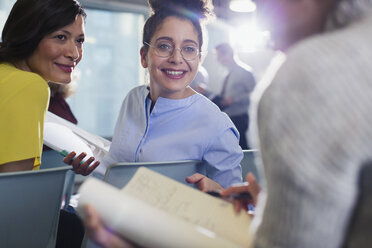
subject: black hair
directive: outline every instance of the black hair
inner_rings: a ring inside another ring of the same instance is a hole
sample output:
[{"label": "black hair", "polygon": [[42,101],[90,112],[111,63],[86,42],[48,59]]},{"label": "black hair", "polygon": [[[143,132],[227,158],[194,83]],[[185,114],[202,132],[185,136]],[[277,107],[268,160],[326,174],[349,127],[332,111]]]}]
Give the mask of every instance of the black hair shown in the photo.
[{"label": "black hair", "polygon": [[[191,22],[197,31],[198,35],[199,47],[200,52],[203,42],[203,35],[201,23],[202,20],[207,20],[208,18],[213,16],[213,7],[210,0],[147,0],[150,8],[150,17],[147,19],[143,29],[143,45],[145,42],[150,43],[150,41],[157,29],[163,22],[168,16],[173,16],[188,20]],[[147,52],[147,46],[144,46],[145,51]]]},{"label": "black hair", "polygon": [[28,58],[36,49],[42,39],[47,35],[61,28],[74,22],[78,14],[86,18],[86,13],[78,1],[74,0],[17,0],[12,9],[9,15],[2,32],[2,41],[0,44],[0,62],[13,62]]}]

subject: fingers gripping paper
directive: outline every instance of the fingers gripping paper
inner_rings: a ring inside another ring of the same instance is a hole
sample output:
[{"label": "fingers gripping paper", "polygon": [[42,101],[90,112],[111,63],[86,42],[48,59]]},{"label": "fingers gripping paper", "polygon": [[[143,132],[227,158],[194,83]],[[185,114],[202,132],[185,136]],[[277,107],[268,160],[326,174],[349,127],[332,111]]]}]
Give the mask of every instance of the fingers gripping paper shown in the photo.
[{"label": "fingers gripping paper", "polygon": [[97,209],[104,223],[118,233],[138,244],[147,247],[248,247],[252,241],[249,233],[250,217],[245,213],[235,214],[232,204],[208,195],[195,189],[182,184],[148,169],[141,167],[136,173],[128,184],[121,190],[93,178],[87,180],[80,188],[80,197],[78,210],[83,216],[83,208],[85,204],[91,204]]}]

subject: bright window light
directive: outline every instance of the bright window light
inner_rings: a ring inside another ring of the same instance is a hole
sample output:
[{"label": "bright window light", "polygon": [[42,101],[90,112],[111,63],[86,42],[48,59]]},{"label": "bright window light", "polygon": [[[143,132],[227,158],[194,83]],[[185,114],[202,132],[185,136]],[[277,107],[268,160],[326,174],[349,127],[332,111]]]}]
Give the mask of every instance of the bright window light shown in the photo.
[{"label": "bright window light", "polygon": [[239,49],[239,50],[247,52],[254,52],[265,47],[267,43],[268,37],[269,39],[269,34],[267,31],[263,31],[257,26],[255,22],[251,22],[244,25],[234,28],[230,31],[230,40],[231,44]]},{"label": "bright window light", "polygon": [[256,4],[251,0],[231,0],[231,1],[229,6],[232,11],[239,12],[254,12],[256,9]]}]

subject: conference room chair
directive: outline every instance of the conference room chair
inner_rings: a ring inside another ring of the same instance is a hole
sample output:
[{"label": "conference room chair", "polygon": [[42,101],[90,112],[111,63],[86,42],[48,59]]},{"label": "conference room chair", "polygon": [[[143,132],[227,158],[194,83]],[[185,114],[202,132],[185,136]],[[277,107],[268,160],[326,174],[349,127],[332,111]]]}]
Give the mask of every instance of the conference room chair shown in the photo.
[{"label": "conference room chair", "polygon": [[255,158],[258,154],[258,150],[252,149],[250,150],[243,150],[243,158],[240,164],[241,164],[242,170],[242,175],[243,181],[245,181],[247,173],[252,172],[256,178],[259,183],[261,182],[261,178],[259,177],[257,165],[255,161]]},{"label": "conference room chair", "polygon": [[32,171],[3,173],[0,174],[0,196],[1,200],[0,209],[0,247],[12,248],[29,247],[33,247],[54,248],[56,243],[57,231],[60,210],[64,185],[66,174],[70,167],[64,167]]},{"label": "conference room chair", "polygon": [[[46,150],[48,151],[43,151],[41,164],[40,168],[41,170],[45,169],[63,167],[67,165],[63,163],[63,156],[61,155],[57,152],[53,150]],[[75,174],[72,170],[69,170],[66,175],[64,187],[63,192],[64,200],[63,209],[67,209],[70,202],[71,196],[73,194],[76,175]]]}]

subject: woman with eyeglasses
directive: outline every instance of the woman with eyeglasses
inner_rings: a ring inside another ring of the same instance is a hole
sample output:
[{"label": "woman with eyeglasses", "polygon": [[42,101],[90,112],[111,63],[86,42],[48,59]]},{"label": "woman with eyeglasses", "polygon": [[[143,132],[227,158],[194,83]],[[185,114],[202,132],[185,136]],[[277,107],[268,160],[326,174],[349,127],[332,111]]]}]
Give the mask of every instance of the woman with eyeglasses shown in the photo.
[{"label": "woman with eyeglasses", "polygon": [[[204,96],[195,92],[189,85],[197,73],[201,57],[203,38],[201,23],[213,11],[209,7],[209,0],[148,0],[153,14],[146,21],[143,31],[143,45],[140,52],[142,66],[148,69],[149,77],[149,86],[139,86],[130,91],[123,102],[116,126],[109,154],[101,162],[106,165],[117,162],[172,161],[187,160],[202,160],[208,162],[207,175],[224,187],[241,182],[241,171],[240,162],[243,156],[239,143],[239,133],[227,115],[221,112],[218,107]],[[119,239],[111,232],[107,232],[98,219],[93,209],[87,206],[87,234],[102,247],[131,247],[131,244]],[[198,184],[204,184],[205,178],[198,174],[194,174],[190,180]]]},{"label": "woman with eyeglasses", "polygon": [[[130,91],[123,102],[116,126],[109,154],[101,162],[102,166],[120,162],[156,162],[190,160],[202,160],[208,162],[206,170],[209,177],[224,187],[242,181],[240,162],[243,156],[239,143],[239,133],[227,115],[221,112],[218,107],[205,97],[197,93],[189,86],[197,72],[201,57],[203,38],[201,23],[211,12],[207,1],[199,0],[178,1],[174,0],[161,1],[157,0],[152,0],[148,2],[152,9],[152,14],[146,21],[143,31],[143,45],[140,52],[142,66],[148,69],[149,79],[149,86],[139,86]],[[195,183],[203,177],[194,176]],[[70,163],[79,163],[78,159]]]}]

